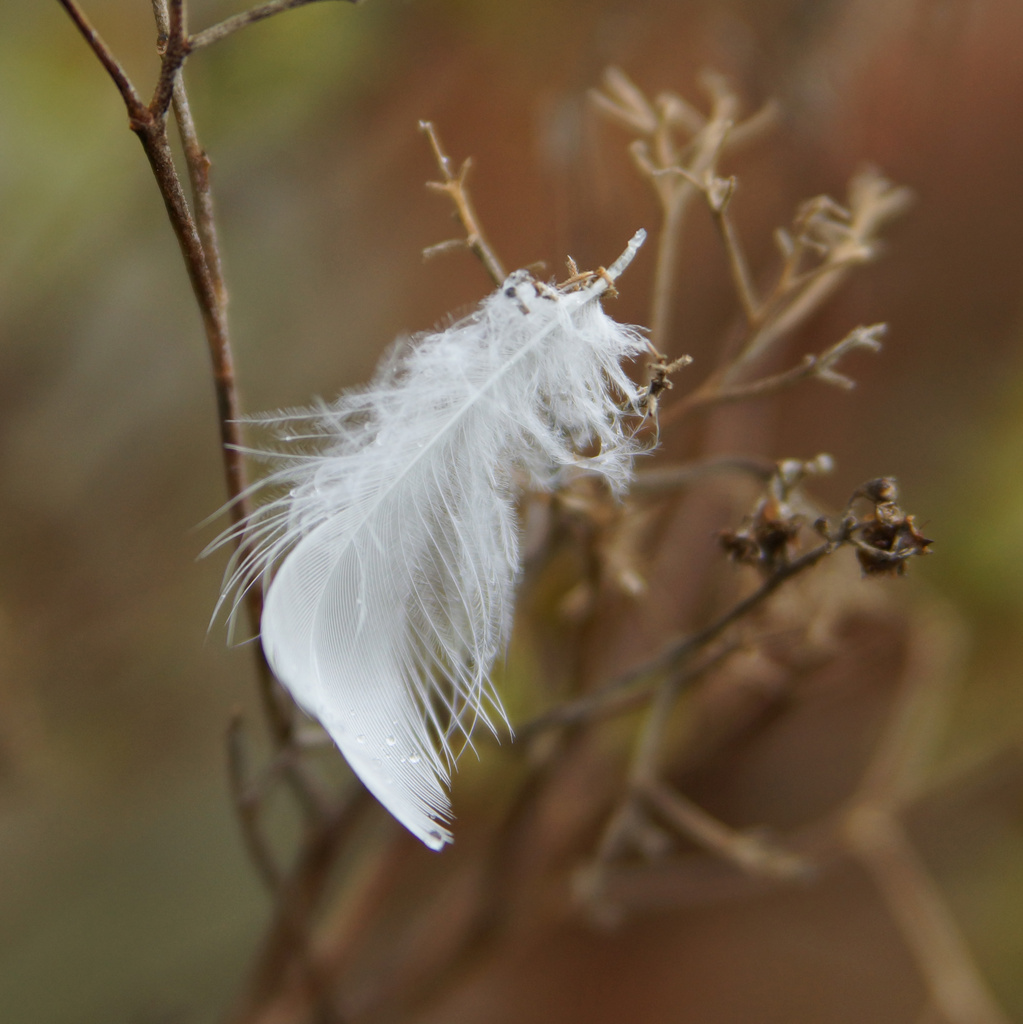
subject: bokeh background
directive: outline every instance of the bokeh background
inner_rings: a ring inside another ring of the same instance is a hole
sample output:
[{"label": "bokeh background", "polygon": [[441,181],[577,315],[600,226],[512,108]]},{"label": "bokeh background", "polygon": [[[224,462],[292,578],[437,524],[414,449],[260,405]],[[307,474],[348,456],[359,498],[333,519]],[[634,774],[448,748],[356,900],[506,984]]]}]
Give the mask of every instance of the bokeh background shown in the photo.
[{"label": "bokeh background", "polygon": [[[480,299],[490,285],[467,254],[422,263],[422,248],[457,233],[444,201],[422,187],[436,173],[416,120],[434,119],[454,157],[474,156],[473,196],[505,264],[607,263],[637,226],[657,227],[656,203],[629,169],[622,132],[597,120],[585,98],[607,64],[618,64],[650,94],[669,88],[695,100],[697,72],[709,66],[730,76],[751,107],[776,96],[784,112],[775,134],[725,165],[741,179],[735,210],[756,265],[769,266],[772,227],[787,222],[800,199],[826,192],[841,198],[851,172],[867,160],[916,192],[915,207],[890,230],[884,258],[859,274],[813,325],[813,337],[833,341],[859,322],[889,321],[885,352],[851,366],[861,385],[850,396],[810,385],[769,416],[755,447],[771,457],[832,452],[840,468],[821,493],[839,503],[860,480],[891,472],[937,547],[902,592],[905,601],[947,601],[970,640],[943,758],[977,766],[924,830],[924,853],[1007,1013],[1023,1020],[1023,685],[1023,363],[1020,358],[1023,251],[1023,6],[1015,0],[367,0],[363,5],[320,3],[253,27],[191,60],[186,71],[201,139],[212,156],[241,392],[248,411],[303,404],[366,378],[383,348],[400,332],[424,329]],[[213,401],[201,328],[163,208],[115,91],[57,4],[10,0],[0,6],[0,1012],[5,1020],[59,1024],[215,1021],[238,989],[270,909],[239,841],[224,777],[224,730],[234,707],[257,717],[248,651],[226,648],[222,624],[207,632],[223,559],[196,560],[218,527],[198,525],[224,501]],[[806,1017],[791,990],[814,986],[845,954],[807,932],[784,946],[792,973],[774,989],[760,979],[753,1016],[714,995],[742,984],[757,947],[736,948],[734,963],[703,964],[698,1018],[679,999],[676,1020],[913,1020],[914,998]],[[685,246],[674,347],[708,362],[736,307],[710,220],[694,215]],[[144,90],[155,76],[151,14],[146,0],[87,0],[86,11]],[[556,969],[570,991],[585,991],[588,972],[629,972],[629,951],[656,949],[663,921],[633,947],[619,936],[612,959],[590,938]],[[652,252],[639,257],[614,313],[645,323]],[[192,28],[207,26],[241,6],[210,0],[190,4]],[[518,1020],[574,1020],[554,995]],[[870,991],[870,973],[847,976],[848,992]],[[583,1019],[600,1020],[608,1004],[592,1004]]]}]

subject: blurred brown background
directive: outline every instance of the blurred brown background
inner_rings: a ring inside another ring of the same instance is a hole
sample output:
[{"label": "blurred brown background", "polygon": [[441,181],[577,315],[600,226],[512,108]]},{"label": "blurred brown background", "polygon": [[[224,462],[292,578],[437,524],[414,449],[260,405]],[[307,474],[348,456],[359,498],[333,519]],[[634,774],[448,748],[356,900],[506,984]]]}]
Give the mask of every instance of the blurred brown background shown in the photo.
[{"label": "blurred brown background", "polygon": [[[827,191],[841,200],[849,174],[867,160],[916,192],[916,206],[890,231],[883,260],[861,271],[806,335],[809,352],[861,322],[889,321],[885,352],[850,367],[861,386],[850,395],[811,385],[789,398],[754,445],[767,456],[835,454],[839,470],[821,492],[839,503],[861,479],[890,472],[938,545],[901,592],[905,600],[948,599],[969,627],[970,651],[945,750],[948,760],[997,760],[923,825],[924,852],[1009,1016],[1023,1020],[1023,692],[1018,665],[1023,654],[1023,392],[1019,351],[1023,261],[1023,6],[1016,0],[546,0],[368,0],[361,6],[318,4],[252,28],[193,59],[187,70],[200,136],[212,155],[243,404],[252,411],[304,403],[366,378],[383,347],[401,331],[424,329],[485,295],[489,282],[467,254],[422,263],[422,248],[457,233],[444,202],[422,187],[436,173],[416,120],[434,119],[455,159],[472,154],[475,203],[506,265],[609,262],[636,227],[657,228],[657,208],[623,155],[625,136],[590,111],[585,93],[614,62],[650,94],[669,88],[695,100],[697,71],[710,66],[733,78],[752,108],[773,95],[785,110],[777,133],[725,165],[741,179],[735,209],[755,264],[770,266],[771,233],[803,198]],[[226,649],[220,624],[206,632],[223,560],[195,561],[217,527],[195,528],[224,500],[212,397],[199,321],[161,204],[116,93],[56,3],[6,1],[0,8],[0,1017],[25,1023],[214,1021],[236,991],[268,910],[237,836],[224,778],[223,731],[232,707],[255,708],[247,651]],[[747,923],[748,944],[701,943],[700,934],[728,929],[727,914],[696,923],[692,948],[725,948],[731,959],[692,965],[686,986],[664,965],[664,998],[635,1020],[914,1021],[915,992],[878,980],[883,997],[858,1003],[897,952],[858,962],[821,934],[811,911],[782,940],[774,985],[757,969],[770,914]],[[587,933],[565,963],[549,953],[550,975],[518,1020],[605,1019],[611,996],[578,1003],[593,978],[636,977],[647,992],[656,981],[629,966],[657,947],[664,920],[604,939]],[[707,363],[736,306],[710,219],[695,214],[684,249],[675,348]],[[144,0],[89,0],[85,9],[146,90],[155,72],[149,4]],[[614,315],[645,323],[652,251],[630,271]],[[241,8],[209,0],[190,5],[195,29]],[[682,455],[696,443],[682,436],[667,442]],[[831,985],[830,1003],[800,995]]]}]

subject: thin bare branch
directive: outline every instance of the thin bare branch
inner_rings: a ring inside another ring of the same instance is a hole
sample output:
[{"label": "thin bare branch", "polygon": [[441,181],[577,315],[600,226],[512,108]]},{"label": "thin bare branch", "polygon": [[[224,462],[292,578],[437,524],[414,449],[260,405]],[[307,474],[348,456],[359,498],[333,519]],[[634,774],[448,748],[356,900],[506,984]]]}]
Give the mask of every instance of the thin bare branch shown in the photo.
[{"label": "thin bare branch", "polygon": [[780,879],[805,878],[814,872],[813,865],[802,857],[773,843],[759,833],[734,829],[664,783],[649,779],[637,783],[637,795],[652,807],[667,823],[708,851],[749,874]]},{"label": "thin bare branch", "polygon": [[722,199],[710,204],[712,215],[722,238],[736,290],[748,322],[752,325],[756,323],[761,314],[761,303],[737,232],[729,212],[730,201],[735,191],[735,178],[728,179],[729,186]]},{"label": "thin bare branch", "polygon": [[808,354],[800,363],[786,371],[745,383],[728,386],[719,383],[720,378],[713,376],[662,415],[662,423],[672,422],[700,408],[753,399],[775,394],[808,379],[817,379],[825,383],[847,389],[855,388],[855,381],[835,368],[847,354],[858,349],[876,352],[882,347],[880,339],[886,330],[886,324],[877,324],[857,327],[838,343],[818,355]]},{"label": "thin bare branch", "polygon": [[340,1021],[340,1015],[329,1004],[330,981],[324,976],[310,949],[310,935],[313,921],[340,850],[349,840],[364,811],[372,804],[372,798],[361,786],[350,800],[341,804],[306,837],[296,864],[280,888],[274,918],[250,977],[250,983],[231,1019],[236,1023],[261,1019],[260,1010],[273,1000],[285,985],[296,967],[301,971],[307,1004],[327,1006],[329,1021]]},{"label": "thin bare branch", "polygon": [[[233,16],[190,37],[188,41],[190,51],[193,52],[218,42],[241,29],[276,15],[320,0],[271,0],[273,1],[254,7],[249,10]],[[346,0],[357,5],[362,0]]]},{"label": "thin bare branch", "polygon": [[[181,64],[188,54],[183,0],[171,0],[168,7],[160,0],[154,3],[160,45],[164,48],[160,76],[151,106],[146,107],[119,64],[73,0],[59,0],[114,81],[127,107],[130,127],[138,137],[149,162],[180,249],[202,318],[213,370],[220,435],[232,522],[236,525],[246,520],[248,513],[245,470],[241,453],[240,411],[236,390],[226,311],[226,300],[212,226],[212,213],[204,204],[204,194],[208,200],[208,187],[200,187],[196,200],[200,212],[209,213],[206,245],[187,202],[169,144],[164,114],[180,77]],[[291,706],[280,693],[259,646],[254,645],[261,691],[272,731],[279,745],[289,742],[293,722]],[[258,588],[250,588],[245,597],[254,628],[258,629],[262,598]],[[194,127],[189,138],[187,116],[182,138],[194,157]]]},{"label": "thin bare branch", "polygon": [[[657,129],[659,118],[656,108],[649,102],[644,94],[621,69],[611,66],[604,70],[602,89],[591,89],[588,94],[592,102],[602,113],[638,135],[652,135]],[[679,109],[682,116],[689,118],[685,126],[694,135],[706,122],[702,115],[687,103],[681,101]]]},{"label": "thin bare branch", "polygon": [[736,123],[740,99],[722,76],[704,75],[701,82],[712,103],[709,116],[704,116],[679,96],[666,92],[653,103],[619,69],[611,68],[605,73],[602,91],[593,91],[590,95],[599,110],[637,135],[629,150],[638,169],[653,185],[661,205],[663,218],[659,236],[651,308],[651,342],[658,351],[668,351],[682,231],[692,199],[707,187],[705,183],[716,180],[715,169],[724,152],[761,135],[776,120],[777,108],[771,103],[745,121]]},{"label": "thin bare branch", "polygon": [[240,712],[235,712],[231,718],[227,733],[228,766],[232,797],[244,841],[250,857],[269,891],[273,893],[278,891],[282,882],[282,873],[267,843],[261,827],[261,813],[262,803],[260,790],[252,783],[245,744],[243,717]]},{"label": "thin bare branch", "polygon": [[[587,722],[593,722],[623,714],[641,706],[651,699],[657,690],[656,681],[630,673],[615,680],[596,691],[561,705],[516,727],[516,740],[526,742],[541,732],[554,728],[570,727]],[[677,672],[673,684],[679,692],[722,663],[740,648],[739,643],[728,643],[693,665]]]},{"label": "thin bare branch", "polygon": [[162,46],[160,73],[149,108],[153,117],[162,120],[165,116],[173,95],[180,71],[189,51],[184,0],[169,0],[165,18],[163,10],[164,0],[155,0],[154,9],[157,13],[158,36]]},{"label": "thin bare branch", "polygon": [[779,122],[782,109],[780,103],[773,99],[768,99],[759,110],[734,126],[730,132],[728,142],[730,151],[734,152],[750,144],[757,142],[776,128]]},{"label": "thin bare branch", "polygon": [[[167,138],[165,121],[152,121],[152,128],[139,135],[155,177],[182,254],[203,321],[212,368],[222,455],[226,478],[231,522],[238,526],[247,520],[249,512],[246,472],[241,451],[244,447],[240,426],[240,413],[225,303],[221,300],[223,285],[218,286],[211,271],[203,243],[186,201]],[[282,694],[269,669],[260,645],[253,645],[264,706],[276,743],[281,746],[289,742],[294,722],[294,707]],[[262,593],[258,587],[246,590],[245,600],[254,629],[258,629],[262,611]]]},{"label": "thin bare branch", "polygon": [[636,470],[629,490],[630,495],[657,494],[688,487],[708,477],[728,473],[737,473],[751,476],[766,483],[777,469],[776,463],[769,460],[739,456],[719,456],[676,465],[669,465]]},{"label": "thin bare branch", "polygon": [[795,559],[780,566],[752,593],[703,629],[676,644],[670,645],[659,655],[630,674],[647,674],[660,668],[673,670],[685,662],[694,652],[719,636],[732,625],[755,609],[788,580],[808,570],[834,551],[845,539],[844,533],[811,549]]},{"label": "thin bare branch", "polygon": [[[905,210],[912,197],[908,189],[895,186],[875,170],[869,168],[854,176],[849,185],[848,210],[824,195],[808,201],[801,206],[794,223],[794,235],[780,234],[788,246],[782,271],[774,290],[764,304],[755,330],[748,339],[740,355],[725,371],[725,382],[732,384],[748,365],[755,363],[779,339],[789,334],[822,306],[845,281],[853,269],[875,258],[878,248],[878,234],[882,227]],[[820,260],[809,272],[804,272],[804,259]]]},{"label": "thin bare branch", "polygon": [[465,241],[460,243],[453,240],[441,243],[424,251],[425,258],[448,250],[459,244],[470,249],[480,261],[496,287],[500,287],[508,275],[484,234],[466,186],[466,179],[471,166],[471,159],[466,159],[455,174],[452,169],[452,161],[443,148],[435,127],[431,121],[419,121],[419,128],[428,138],[438,166],[443,177],[442,182],[428,182],[427,186],[433,190],[447,194],[455,206],[456,213],[466,233]]},{"label": "thin bare branch", "polygon": [[949,1024],[1010,1024],[1010,1019],[996,1002],[981,974],[965,941],[940,892],[896,817],[877,808],[862,805],[846,816],[844,834],[850,846],[870,873],[883,896],[923,977],[931,1000]]},{"label": "thin bare branch", "polygon": [[[202,243],[209,272],[221,306],[226,307],[227,299],[209,179],[210,161],[199,141],[182,75],[179,71],[174,79],[172,102],[176,122],[184,153],[189,180],[196,227]],[[161,55],[165,55],[172,35],[171,16],[167,0],[151,0],[158,33],[157,48]],[[180,42],[184,35],[184,22],[179,18],[176,35]]]},{"label": "thin bare branch", "polygon": [[199,142],[187,95],[180,77],[173,93],[173,109],[183,148],[188,172],[196,225],[206,256],[207,265],[215,292],[222,307],[226,308],[228,299],[224,278],[210,182],[211,163],[206,152]]}]

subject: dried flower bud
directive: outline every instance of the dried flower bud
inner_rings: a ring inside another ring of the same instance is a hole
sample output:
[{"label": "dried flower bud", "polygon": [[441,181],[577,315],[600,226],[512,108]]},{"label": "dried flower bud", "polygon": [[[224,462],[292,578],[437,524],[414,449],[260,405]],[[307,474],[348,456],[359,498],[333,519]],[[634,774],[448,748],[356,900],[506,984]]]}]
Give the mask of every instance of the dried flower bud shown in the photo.
[{"label": "dried flower bud", "polygon": [[898,500],[897,481],[891,477],[880,477],[866,482],[859,487],[853,497],[863,497],[877,504],[894,502]]},{"label": "dried flower bud", "polygon": [[932,542],[917,529],[913,516],[905,513],[896,503],[898,492],[895,480],[886,476],[866,482],[854,493],[852,501],[861,496],[871,501],[874,507],[868,515],[851,526],[850,533],[856,535],[857,556],[864,573],[868,575],[894,574],[901,575],[906,572],[906,562],[909,557],[928,553]]}]

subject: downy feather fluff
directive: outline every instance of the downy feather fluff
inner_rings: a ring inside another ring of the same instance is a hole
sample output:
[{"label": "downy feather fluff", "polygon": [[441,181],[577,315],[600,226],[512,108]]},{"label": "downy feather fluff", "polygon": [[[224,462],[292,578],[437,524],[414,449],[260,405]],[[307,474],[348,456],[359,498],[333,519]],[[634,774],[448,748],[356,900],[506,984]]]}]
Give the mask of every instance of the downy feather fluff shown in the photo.
[{"label": "downy feather fluff", "polygon": [[261,638],[269,663],[300,706],[323,725],[362,782],[401,823],[433,850],[450,841],[449,772],[475,724],[504,716],[488,675],[507,641],[520,562],[515,504],[518,487],[548,488],[577,468],[600,474],[619,492],[627,485],[636,445],[628,428],[639,393],[620,364],[648,347],[639,331],[614,322],[601,308],[600,296],[630,261],[646,235],[640,231],[608,273],[572,290],[555,290],[518,270],[470,316],[442,330],[419,336],[387,358],[371,384],[319,409],[272,417],[288,447],[279,468],[261,484],[282,487],[284,495],[263,505],[236,532],[247,541],[229,570],[224,599],[260,582],[277,565],[262,614]]}]

